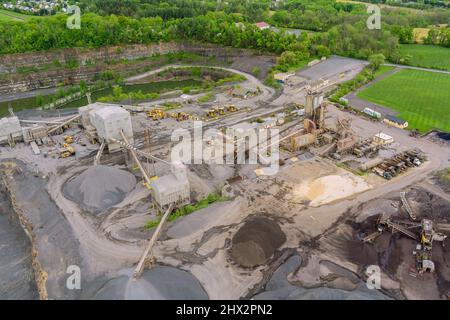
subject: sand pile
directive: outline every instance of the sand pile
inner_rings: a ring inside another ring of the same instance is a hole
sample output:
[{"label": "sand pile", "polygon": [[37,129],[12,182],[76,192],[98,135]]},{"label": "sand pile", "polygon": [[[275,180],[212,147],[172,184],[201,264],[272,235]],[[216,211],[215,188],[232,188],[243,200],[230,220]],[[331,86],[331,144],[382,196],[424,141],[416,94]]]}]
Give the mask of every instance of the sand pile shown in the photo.
[{"label": "sand pile", "polygon": [[208,299],[208,296],[196,278],[191,274],[173,267],[161,266],[155,266],[149,270],[145,270],[139,279],[135,280],[132,277],[132,269],[126,269],[121,271],[118,277],[106,281],[93,281],[90,286],[83,294],[83,299],[106,300],[203,300]]},{"label": "sand pile", "polygon": [[82,173],[73,177],[67,181],[63,189],[64,195],[69,199],[77,203],[85,209],[93,213],[99,213],[104,211],[116,204],[120,203],[126,196],[136,185],[136,179],[131,173],[112,167],[101,165],[91,167]]},{"label": "sand pile", "polygon": [[368,190],[370,187],[362,178],[349,174],[345,174],[341,175],[332,175],[321,177],[312,181],[306,181],[294,190],[295,196],[304,199],[311,201],[309,206],[319,206],[333,201],[339,199],[347,197],[360,192]]},{"label": "sand pile", "polygon": [[232,259],[238,264],[245,267],[254,267],[265,263],[286,240],[286,237],[277,223],[265,217],[255,217],[247,221],[235,235],[232,240],[232,246],[230,252]]}]

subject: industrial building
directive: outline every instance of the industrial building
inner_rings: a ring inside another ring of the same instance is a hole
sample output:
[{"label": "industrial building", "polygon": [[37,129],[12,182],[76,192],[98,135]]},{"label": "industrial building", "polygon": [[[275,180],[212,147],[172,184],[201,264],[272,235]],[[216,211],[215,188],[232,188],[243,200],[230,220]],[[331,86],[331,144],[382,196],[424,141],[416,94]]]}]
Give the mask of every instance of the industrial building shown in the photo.
[{"label": "industrial building", "polygon": [[171,204],[183,205],[190,203],[190,187],[187,175],[186,166],[180,162],[171,163],[171,173],[163,176],[153,181],[151,185],[151,191],[153,200],[159,209],[163,210]]},{"label": "industrial building", "polygon": [[48,136],[48,128],[44,125],[33,124],[32,126],[26,127],[22,127],[22,133],[24,142],[29,143],[34,141],[38,141]]},{"label": "industrial building", "polygon": [[385,119],[383,120],[386,124],[397,127],[403,129],[407,128],[408,126],[408,122],[395,116],[387,115]]},{"label": "industrial building", "polygon": [[22,128],[20,124],[18,117],[13,116],[15,117],[9,117],[1,118],[0,121],[0,143],[13,143],[18,140],[22,140]]},{"label": "industrial building", "polygon": [[4,144],[8,143],[11,145],[15,143],[23,141],[27,143],[34,141],[39,141],[45,137],[48,136],[48,127],[44,125],[40,125],[35,123],[30,126],[22,126],[17,116],[11,117],[5,117],[0,119],[0,144]]},{"label": "industrial building", "polygon": [[81,117],[81,122],[84,127],[88,136],[92,141],[96,136],[97,140],[105,141],[110,152],[117,150],[121,147],[118,143],[113,141],[122,139],[120,132],[123,131],[123,132],[130,143],[133,144],[134,140],[130,113],[123,108],[115,105],[102,104],[98,103],[94,103],[78,109]]}]

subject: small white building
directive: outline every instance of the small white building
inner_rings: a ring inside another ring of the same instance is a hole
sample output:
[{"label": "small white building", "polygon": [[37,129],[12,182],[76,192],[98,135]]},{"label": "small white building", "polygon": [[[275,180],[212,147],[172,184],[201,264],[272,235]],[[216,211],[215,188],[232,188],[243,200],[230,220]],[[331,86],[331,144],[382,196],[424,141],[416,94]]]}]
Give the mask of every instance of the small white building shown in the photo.
[{"label": "small white building", "polygon": [[373,142],[378,145],[385,145],[393,143],[394,141],[393,137],[390,136],[384,133],[380,132],[373,137]]},{"label": "small white building", "polygon": [[118,144],[112,139],[123,140],[120,132],[123,131],[130,145],[134,143],[133,132],[130,113],[122,107],[112,105],[93,110],[89,113],[91,125],[95,127],[99,139],[106,141],[108,148],[110,152],[122,147]]},{"label": "small white building", "polygon": [[0,143],[6,143],[10,141],[12,142],[23,139],[22,138],[22,128],[19,121],[18,117],[14,116],[15,117],[5,117],[0,119]]},{"label": "small white building", "polygon": [[151,192],[154,201],[159,208],[163,210],[167,208],[170,204],[174,203],[178,205],[190,204],[190,187],[188,179],[186,166],[180,162],[173,162],[171,168],[171,173],[163,176],[153,181],[151,185]]}]

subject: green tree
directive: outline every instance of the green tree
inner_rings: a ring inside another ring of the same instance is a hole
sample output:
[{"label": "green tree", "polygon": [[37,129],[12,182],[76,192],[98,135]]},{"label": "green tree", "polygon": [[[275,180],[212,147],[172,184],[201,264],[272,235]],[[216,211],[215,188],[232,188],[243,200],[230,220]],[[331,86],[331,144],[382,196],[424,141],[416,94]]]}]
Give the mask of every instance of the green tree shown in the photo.
[{"label": "green tree", "polygon": [[87,85],[85,80],[81,80],[79,83],[79,87],[80,91],[82,94],[86,92],[87,88]]},{"label": "green tree", "polygon": [[372,69],[373,70],[377,70],[384,62],[385,64],[385,56],[382,54],[374,54],[370,56],[369,57],[369,64]]}]

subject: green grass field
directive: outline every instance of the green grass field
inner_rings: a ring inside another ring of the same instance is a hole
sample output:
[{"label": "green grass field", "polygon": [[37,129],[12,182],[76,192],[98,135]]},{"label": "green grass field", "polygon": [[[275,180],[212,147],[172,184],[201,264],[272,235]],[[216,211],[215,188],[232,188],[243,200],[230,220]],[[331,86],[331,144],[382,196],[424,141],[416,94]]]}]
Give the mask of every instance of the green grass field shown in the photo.
[{"label": "green grass field", "polygon": [[27,15],[1,9],[0,10],[0,21],[24,21],[31,18],[32,16]]},{"label": "green grass field", "polygon": [[374,78],[376,78],[386,73],[391,71],[391,70],[395,69],[395,67],[389,66],[380,66],[374,73]]},{"label": "green grass field", "polygon": [[383,79],[357,94],[359,98],[376,103],[399,112],[399,116],[409,122],[409,129],[416,128],[423,132],[435,128],[448,132],[450,132],[450,75],[414,70],[402,70]]},{"label": "green grass field", "polygon": [[429,45],[408,44],[404,45],[401,45],[399,50],[402,56],[411,55],[410,65],[414,66],[439,69],[446,70],[450,71],[450,48]]}]

